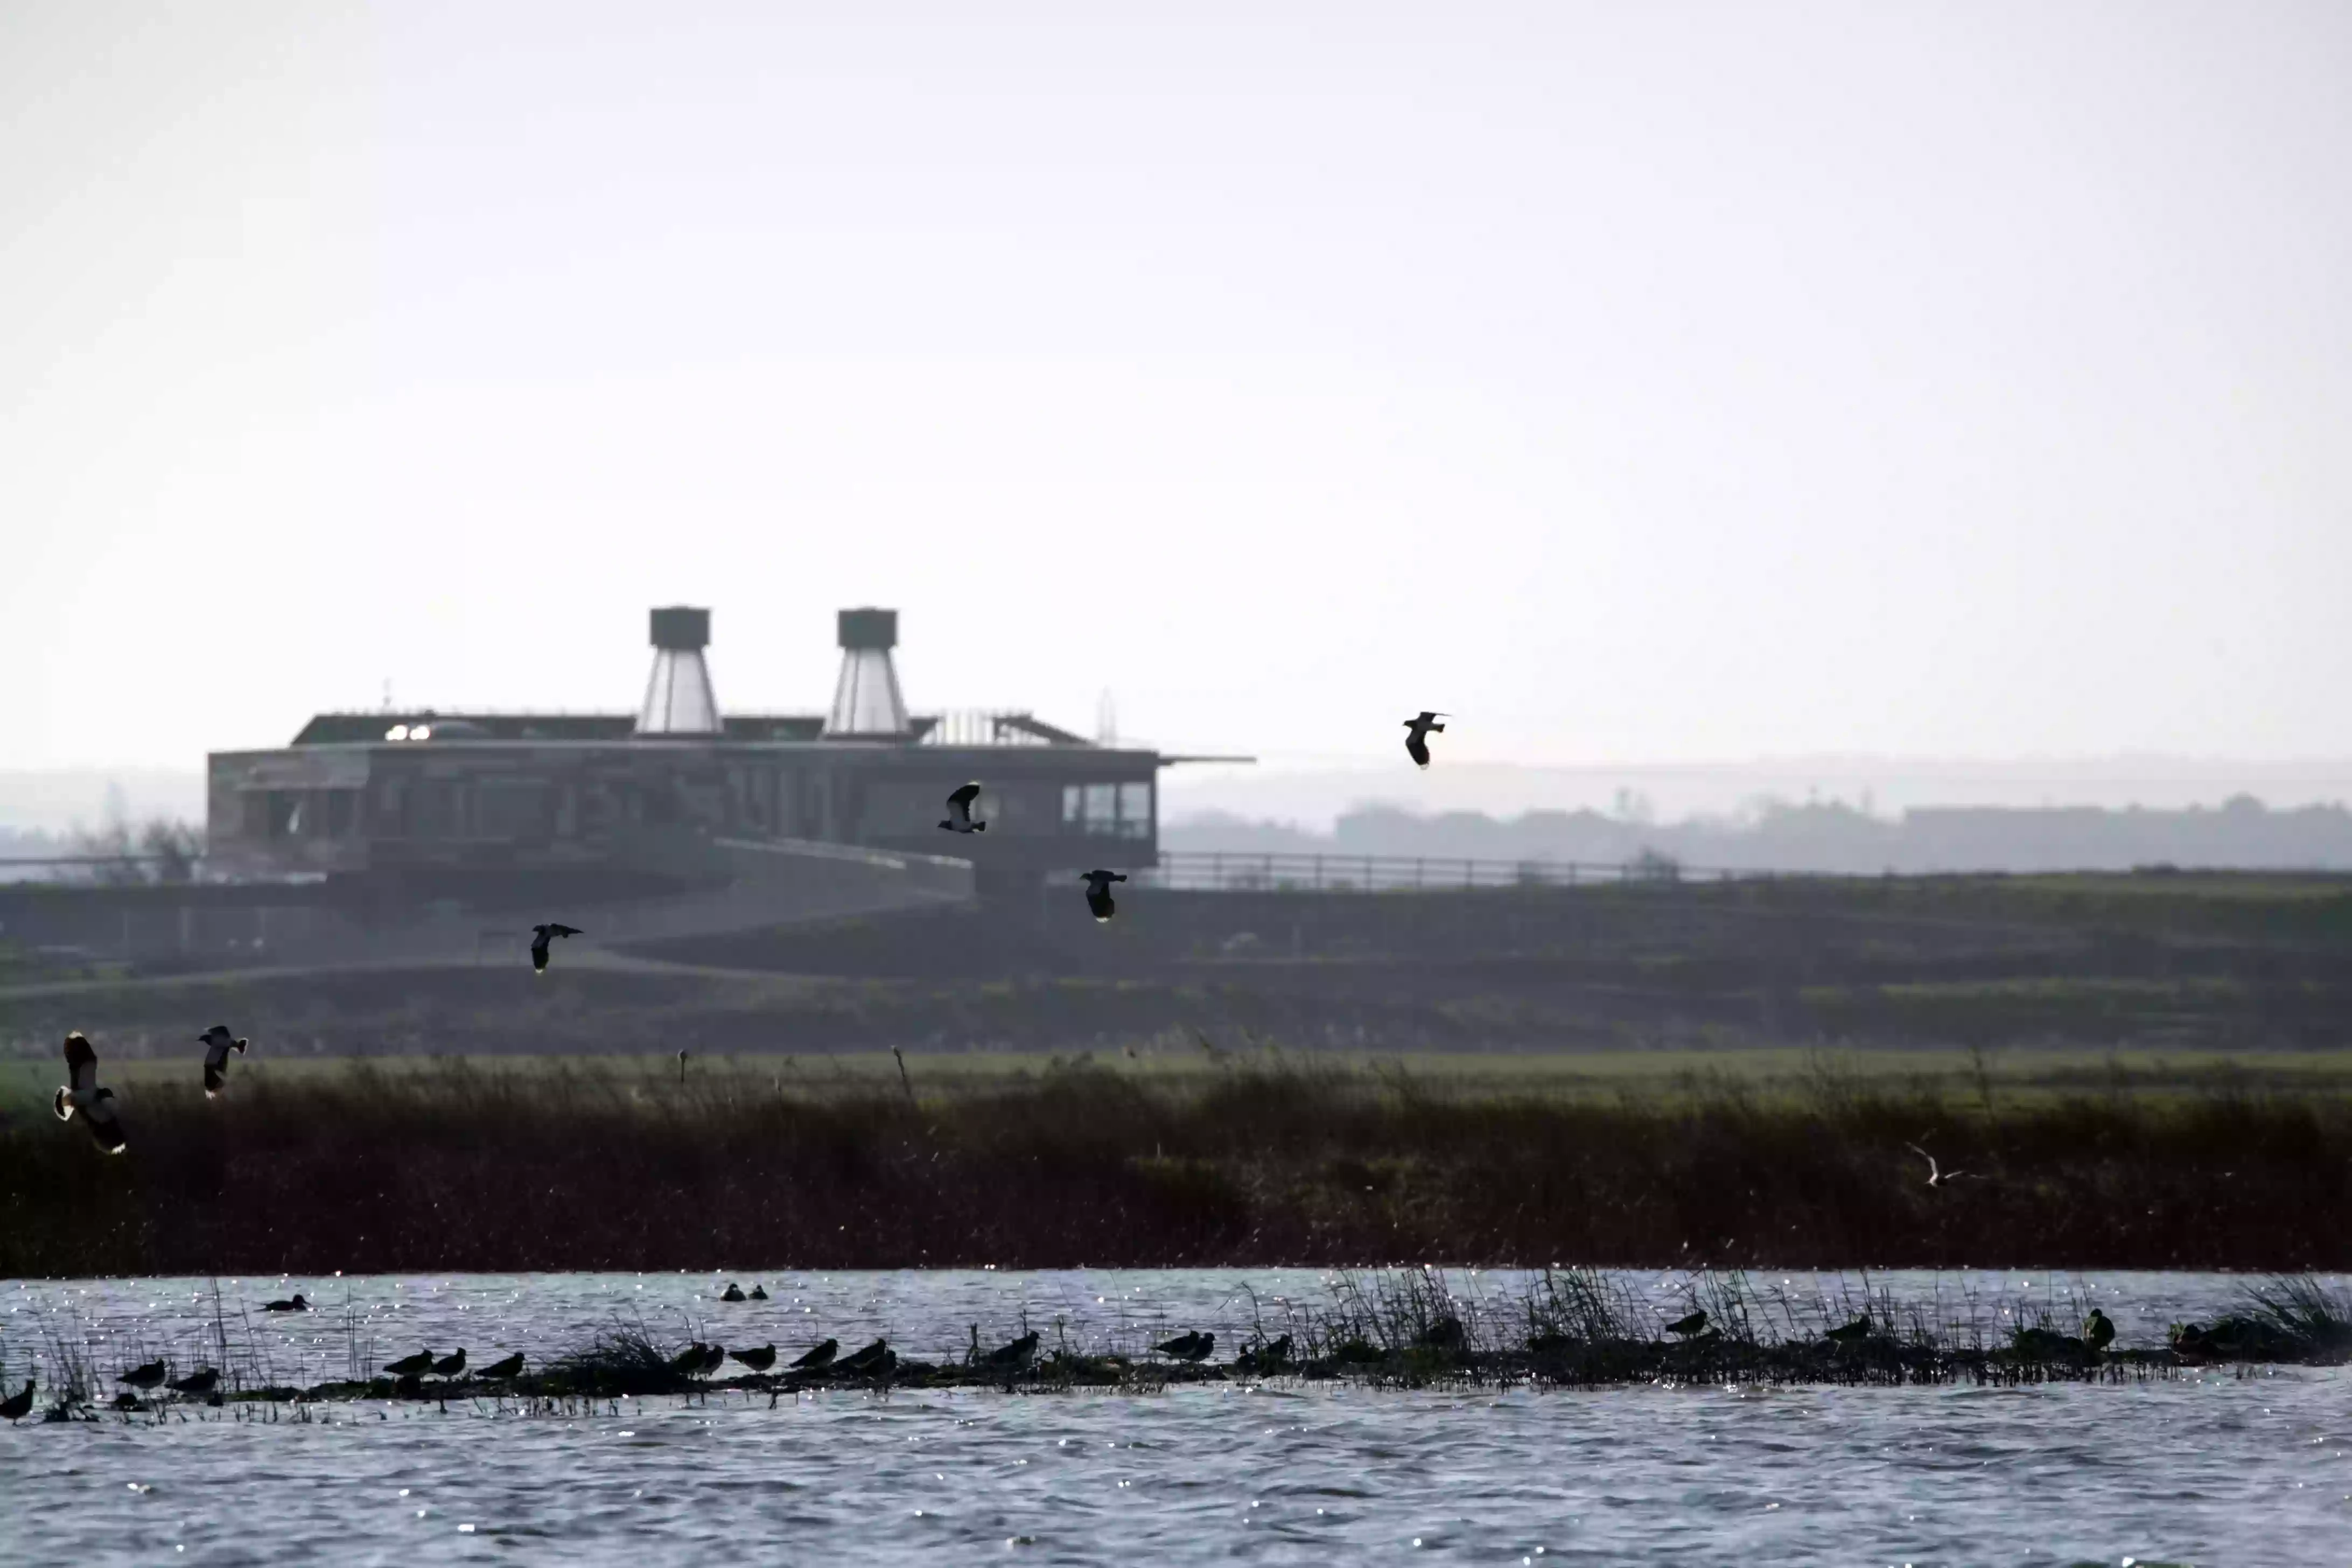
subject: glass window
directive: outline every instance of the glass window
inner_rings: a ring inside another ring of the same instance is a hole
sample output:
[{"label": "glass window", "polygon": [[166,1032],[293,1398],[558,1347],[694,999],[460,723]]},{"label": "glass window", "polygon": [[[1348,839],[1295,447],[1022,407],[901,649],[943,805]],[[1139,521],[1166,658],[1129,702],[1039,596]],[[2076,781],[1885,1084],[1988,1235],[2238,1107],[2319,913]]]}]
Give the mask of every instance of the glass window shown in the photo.
[{"label": "glass window", "polygon": [[1063,800],[1062,819],[1065,824],[1073,825],[1079,823],[1083,816],[1084,791],[1081,785],[1070,784],[1063,788]]},{"label": "glass window", "polygon": [[1086,784],[1085,814],[1088,832],[1114,832],[1117,817],[1117,786],[1109,784]]},{"label": "glass window", "polygon": [[1118,816],[1123,823],[1139,823],[1149,825],[1152,818],[1151,784],[1148,783],[1126,783],[1118,786]]}]

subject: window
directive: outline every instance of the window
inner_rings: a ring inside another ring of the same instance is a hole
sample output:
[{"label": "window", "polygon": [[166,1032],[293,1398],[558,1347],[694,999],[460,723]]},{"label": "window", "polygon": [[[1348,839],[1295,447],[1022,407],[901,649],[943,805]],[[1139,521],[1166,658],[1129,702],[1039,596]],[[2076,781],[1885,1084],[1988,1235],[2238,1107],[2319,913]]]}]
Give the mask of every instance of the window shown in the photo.
[{"label": "window", "polygon": [[1064,786],[1062,819],[1066,826],[1076,827],[1082,822],[1084,810],[1084,787],[1075,784]]},{"label": "window", "polygon": [[1085,816],[1087,831],[1090,834],[1111,834],[1116,832],[1117,814],[1117,786],[1108,783],[1085,785]]},{"label": "window", "polygon": [[1118,785],[1118,816],[1122,837],[1149,838],[1152,830],[1152,785],[1147,782],[1130,782]]}]

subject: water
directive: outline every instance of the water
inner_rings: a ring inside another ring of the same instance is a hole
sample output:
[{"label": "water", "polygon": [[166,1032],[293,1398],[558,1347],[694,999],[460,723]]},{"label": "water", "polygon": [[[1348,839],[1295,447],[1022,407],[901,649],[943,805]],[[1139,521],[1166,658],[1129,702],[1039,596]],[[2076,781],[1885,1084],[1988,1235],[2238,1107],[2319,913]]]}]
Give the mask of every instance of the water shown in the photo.
[{"label": "water", "polygon": [[[2352,1376],[2341,1369],[2285,1369],[2113,1386],[1393,1392],[1286,1383],[1031,1396],[965,1391],[623,1400],[570,1418],[517,1414],[512,1406],[363,1404],[189,1412],[189,1419],[0,1427],[0,1562],[669,1563],[733,1561],[1340,1562],[2321,1563],[2352,1556]],[[160,1352],[179,1371],[210,1362],[224,1333],[236,1363],[293,1383],[341,1375],[357,1347],[375,1360],[464,1343],[478,1363],[512,1348],[540,1359],[580,1344],[625,1312],[663,1336],[796,1347],[830,1334],[851,1345],[878,1331],[927,1360],[1017,1331],[1023,1306],[1051,1343],[1128,1349],[1181,1326],[1216,1329],[1223,1357],[1255,1310],[1277,1327],[1286,1304],[1328,1300],[1328,1278],[1307,1271],[766,1276],[770,1302],[717,1303],[720,1277],[584,1276],[220,1281],[220,1319],[206,1280],[0,1284],[0,1363],[13,1380],[62,1341],[83,1346],[103,1373]],[[2243,1282],[2213,1275],[1873,1275],[1903,1300],[1942,1297],[1952,1318],[2101,1303],[2129,1342],[2233,1303]],[[1507,1306],[1523,1281],[1493,1273],[1451,1279],[1471,1299]],[[242,1310],[299,1288],[323,1310],[291,1320]],[[1625,1277],[1661,1309],[1680,1307],[1679,1276]],[[1858,1289],[1862,1280],[1780,1276],[1806,1300]]]}]

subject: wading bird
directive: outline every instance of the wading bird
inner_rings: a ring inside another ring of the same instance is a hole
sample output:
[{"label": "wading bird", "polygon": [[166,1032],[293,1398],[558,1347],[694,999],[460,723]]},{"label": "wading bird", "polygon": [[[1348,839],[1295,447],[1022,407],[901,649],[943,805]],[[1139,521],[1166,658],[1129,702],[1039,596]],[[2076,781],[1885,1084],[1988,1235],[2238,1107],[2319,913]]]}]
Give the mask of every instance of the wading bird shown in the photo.
[{"label": "wading bird", "polygon": [[1960,1171],[1942,1171],[1934,1156],[1916,1143],[1906,1143],[1906,1147],[1917,1153],[1927,1163],[1928,1170],[1926,1184],[1931,1189],[1940,1186],[1943,1183],[1961,1178],[1969,1173]]},{"label": "wading bird", "polygon": [[970,782],[961,786],[947,797],[948,818],[940,821],[939,827],[952,832],[965,834],[986,831],[987,823],[973,821],[971,809],[983,787],[978,783]]},{"label": "wading bird", "polygon": [[206,1099],[215,1099],[226,1082],[227,1059],[231,1051],[243,1056],[247,1050],[250,1042],[245,1037],[233,1037],[225,1025],[215,1024],[198,1038],[207,1047],[204,1060],[204,1083]]},{"label": "wading bird", "polygon": [[2100,1309],[2094,1307],[2085,1321],[2083,1339],[2093,1351],[2105,1351],[2113,1342],[2115,1335],[2115,1326]]},{"label": "wading bird", "polygon": [[1116,912],[1116,902],[1108,889],[1111,882],[1126,882],[1127,875],[1106,869],[1097,868],[1082,874],[1082,879],[1087,885],[1086,898],[1090,912],[1098,923],[1108,922]]},{"label": "wading bird", "polygon": [[1666,1325],[1666,1332],[1682,1337],[1693,1336],[1704,1331],[1707,1323],[1707,1313],[1703,1310],[1698,1310],[1675,1321]]},{"label": "wading bird", "polygon": [[134,1368],[120,1375],[118,1381],[139,1389],[152,1389],[163,1384],[168,1375],[168,1369],[165,1362],[160,1359]]},{"label": "wading bird", "polygon": [[478,1375],[481,1379],[501,1381],[513,1379],[520,1374],[526,1362],[522,1352],[516,1352],[480,1369]]},{"label": "wading bird", "polygon": [[553,939],[583,934],[582,931],[559,922],[551,922],[534,926],[534,940],[530,949],[534,973],[544,973],[550,961],[550,945]]},{"label": "wading bird", "polygon": [[722,1346],[713,1344],[705,1347],[699,1371],[705,1377],[719,1369],[726,1359],[727,1353]]},{"label": "wading bird", "polygon": [[14,1421],[20,1420],[30,1412],[36,1384],[34,1380],[28,1377],[23,1389],[17,1394],[0,1401],[0,1418]]},{"label": "wading bird", "polygon": [[[1034,1363],[1039,1340],[1038,1332],[1033,1330],[1022,1336],[979,1357],[981,1363],[993,1368],[1006,1370],[1024,1370]],[[973,1329],[973,1349],[977,1351],[976,1324]]]},{"label": "wading bird", "polygon": [[1402,721],[1410,732],[1405,744],[1408,753],[1420,768],[1426,769],[1432,762],[1425,737],[1431,732],[1444,733],[1446,727],[1435,721],[1448,715],[1423,710],[1416,718]]},{"label": "wading bird", "polygon": [[755,1373],[767,1373],[773,1365],[778,1352],[772,1342],[765,1346],[732,1352],[731,1357]]},{"label": "wading bird", "polygon": [[433,1352],[427,1349],[384,1365],[383,1370],[402,1378],[416,1377],[431,1370],[436,1361]]},{"label": "wading bird", "polygon": [[1292,1345],[1292,1337],[1286,1333],[1275,1340],[1265,1343],[1253,1350],[1244,1350],[1237,1359],[1236,1365],[1244,1371],[1264,1371],[1284,1366],[1288,1363]]},{"label": "wading bird", "polygon": [[439,1359],[433,1363],[431,1369],[435,1376],[452,1377],[462,1373],[467,1364],[467,1351],[462,1347],[450,1356]]},{"label": "wading bird", "polygon": [[839,1361],[837,1364],[839,1369],[856,1373],[864,1373],[881,1367],[885,1358],[892,1355],[886,1338],[878,1338],[874,1342]]},{"label": "wading bird", "polygon": [[265,1303],[264,1310],[270,1312],[299,1312],[310,1310],[310,1306],[304,1295],[299,1292],[289,1300],[278,1300]]},{"label": "wading bird", "polygon": [[804,1353],[791,1363],[793,1369],[812,1372],[823,1370],[831,1365],[838,1352],[838,1340],[829,1338]]},{"label": "wading bird", "polygon": [[1866,1313],[1851,1321],[1824,1331],[1824,1337],[1830,1341],[1841,1343],[1857,1342],[1865,1340],[1870,1336],[1873,1327],[1872,1321]]},{"label": "wading bird", "polygon": [[1159,1343],[1153,1347],[1155,1351],[1187,1363],[1198,1363],[1205,1359],[1214,1349],[1215,1334],[1188,1331],[1169,1341]]},{"label": "wading bird", "polygon": [[672,1358],[668,1363],[669,1370],[678,1374],[689,1376],[694,1375],[701,1370],[706,1353],[711,1348],[701,1342],[692,1342],[688,1348]]},{"label": "wading bird", "polygon": [[58,1089],[54,1099],[54,1110],[58,1121],[70,1121],[79,1111],[102,1151],[110,1153],[122,1153],[127,1142],[118,1117],[112,1091],[97,1084],[97,1055],[85,1036],[76,1030],[66,1037],[63,1055],[68,1069],[68,1084]]},{"label": "wading bird", "polygon": [[202,1396],[211,1394],[218,1384],[219,1373],[215,1369],[205,1368],[181,1379],[172,1381],[168,1385],[176,1392],[194,1396]]}]

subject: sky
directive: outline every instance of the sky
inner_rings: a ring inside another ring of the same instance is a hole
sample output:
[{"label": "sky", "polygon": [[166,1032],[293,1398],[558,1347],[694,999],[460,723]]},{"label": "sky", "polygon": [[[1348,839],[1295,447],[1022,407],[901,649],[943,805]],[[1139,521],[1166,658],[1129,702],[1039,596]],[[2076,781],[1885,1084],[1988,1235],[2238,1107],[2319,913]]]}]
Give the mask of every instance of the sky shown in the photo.
[{"label": "sky", "polygon": [[836,607],[897,606],[901,680],[915,710],[1019,707],[1091,733],[1107,692],[1124,737],[1314,769],[1391,760],[1412,710],[1448,710],[1451,758],[1543,769],[1797,757],[2352,757],[2352,9],[2336,4],[1433,5],[144,5],[0,4],[0,768],[197,767],[205,750],[283,744],[312,710],[401,705],[631,710],[643,691],[650,605],[709,605],[722,708],[817,711],[831,697]]}]

